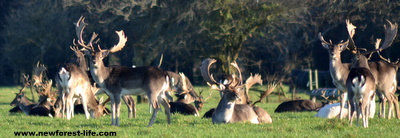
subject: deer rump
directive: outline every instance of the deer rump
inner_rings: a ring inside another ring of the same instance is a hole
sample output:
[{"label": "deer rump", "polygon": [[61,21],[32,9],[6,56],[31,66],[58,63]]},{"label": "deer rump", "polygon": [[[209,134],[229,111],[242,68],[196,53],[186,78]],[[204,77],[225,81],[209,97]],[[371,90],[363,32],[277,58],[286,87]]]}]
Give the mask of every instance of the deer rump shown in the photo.
[{"label": "deer rump", "polygon": [[282,103],[276,108],[274,112],[278,113],[285,112],[295,112],[312,111],[316,111],[320,109],[323,105],[324,104],[318,104],[310,100],[294,100],[292,101],[287,101]]}]

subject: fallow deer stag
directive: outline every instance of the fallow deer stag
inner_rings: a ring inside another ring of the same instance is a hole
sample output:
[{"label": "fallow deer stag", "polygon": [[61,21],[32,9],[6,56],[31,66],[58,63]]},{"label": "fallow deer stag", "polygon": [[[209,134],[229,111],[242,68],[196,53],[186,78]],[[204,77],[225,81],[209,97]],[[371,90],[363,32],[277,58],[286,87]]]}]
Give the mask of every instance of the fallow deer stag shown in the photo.
[{"label": "fallow deer stag", "polygon": [[203,102],[202,98],[198,95],[194,89],[194,88],[190,81],[183,73],[178,73],[180,74],[171,71],[167,71],[168,74],[170,78],[170,82],[172,87],[171,90],[175,95],[178,99],[174,102],[181,102],[187,104],[194,102],[194,104],[197,110],[200,111],[203,106]]},{"label": "fallow deer stag", "polygon": [[51,80],[46,83],[42,85],[44,87],[43,91],[39,92],[40,96],[39,103],[34,103],[29,100],[22,91],[25,89],[25,86],[23,87],[13,100],[10,105],[13,106],[18,106],[26,115],[41,116],[46,116],[53,117],[54,115],[54,111],[52,107],[53,105],[52,100],[55,95],[53,95],[50,91],[52,83],[52,81]]},{"label": "fallow deer stag", "polygon": [[[96,95],[104,93],[100,88],[98,88],[91,75],[89,69],[87,65],[86,59],[84,55],[84,52],[80,50],[77,46],[73,46],[69,48],[73,51],[74,51],[76,59],[72,60],[71,62],[76,64],[77,65],[83,70],[85,71],[89,78],[91,84],[93,84],[92,87],[92,92],[96,93],[94,94]],[[126,105],[128,109],[128,118],[136,118],[136,104],[132,96],[130,95],[124,95],[126,96],[122,96],[122,98]],[[110,98],[106,99],[103,104],[109,102],[110,100]],[[81,107],[83,107],[82,105]]]},{"label": "fallow deer stag", "polygon": [[[392,88],[395,83],[396,85],[396,79],[392,76],[396,76],[396,68],[389,64],[384,61],[369,61],[368,64],[372,73],[375,78],[377,91],[382,95],[380,98],[380,108],[379,115],[381,118],[385,118],[385,107],[386,99],[389,103],[389,114],[388,118],[390,118],[390,115],[393,111],[393,105],[395,105],[397,116],[398,119],[400,114],[399,111],[398,104],[395,100],[393,88]],[[319,38],[323,47],[328,50],[330,62],[329,63],[330,73],[332,77],[334,85],[342,92],[341,97],[340,111],[344,108],[344,104],[347,97],[347,93],[346,82],[348,75],[350,71],[351,63],[342,63],[341,58],[341,52],[346,50],[349,40],[344,42],[342,41],[338,44],[333,44],[331,40],[330,42],[325,41],[321,33],[319,33]],[[343,114],[340,112],[339,117],[341,119],[343,118]],[[371,100],[371,104],[375,104],[375,102]]]},{"label": "fallow deer stag", "polygon": [[374,52],[390,47],[397,33],[397,24],[393,24],[389,22],[389,27],[385,26],[385,41],[381,48],[361,53],[357,48],[352,38],[354,36],[356,27],[347,20],[346,22],[349,35],[349,44],[348,46],[350,50],[354,55],[352,59],[351,67],[350,72],[346,81],[346,86],[348,90],[348,97],[350,105],[350,124],[351,124],[356,111],[357,118],[357,126],[360,115],[362,118],[364,127],[368,127],[368,118],[370,102],[375,94],[376,86],[375,82],[375,78],[370,69],[366,55],[368,56]]},{"label": "fallow deer stag", "polygon": [[[239,88],[243,89],[244,85],[239,85],[242,80],[240,79],[238,83],[234,84],[230,83],[225,85],[214,80],[213,76],[209,74],[209,69],[212,64],[217,61],[214,59],[207,59],[202,62],[201,73],[205,81],[211,85],[216,85],[220,87],[223,95],[219,103],[212,116],[212,122],[215,124],[226,123],[245,122],[249,122],[257,124],[260,123],[272,123],[272,120],[269,114],[263,109],[259,107],[252,106],[248,104],[236,104],[235,101],[239,99],[237,92]],[[236,63],[232,63],[233,66],[240,71]],[[242,78],[240,74],[239,78]]]},{"label": "fallow deer stag", "polygon": [[145,92],[149,98],[149,102],[154,111],[150,120],[148,126],[153,126],[157,113],[160,109],[160,103],[163,107],[167,117],[168,124],[170,124],[170,112],[169,105],[165,97],[165,92],[169,87],[169,78],[167,72],[157,67],[145,66],[147,67],[136,67],[134,68],[126,66],[112,66],[106,67],[103,62],[103,59],[107,57],[109,53],[113,53],[119,51],[124,47],[127,40],[123,31],[116,31],[119,37],[119,42],[110,49],[100,49],[99,45],[99,51],[95,51],[92,42],[97,36],[95,32],[88,44],[85,44],[82,37],[83,31],[87,24],[84,21],[84,17],[81,17],[76,24],[76,31],[78,38],[78,44],[83,47],[84,47],[90,60],[90,71],[94,80],[109,96],[111,101],[112,117],[112,121],[111,125],[119,126],[120,125],[119,121],[121,96],[126,95],[139,95]]}]

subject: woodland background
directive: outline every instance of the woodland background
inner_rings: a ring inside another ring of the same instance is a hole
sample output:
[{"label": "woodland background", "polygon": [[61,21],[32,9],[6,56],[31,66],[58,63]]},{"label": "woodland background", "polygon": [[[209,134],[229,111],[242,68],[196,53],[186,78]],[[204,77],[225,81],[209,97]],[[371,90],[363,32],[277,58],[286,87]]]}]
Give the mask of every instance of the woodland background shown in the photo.
[{"label": "woodland background", "polygon": [[[59,66],[72,57],[73,53],[69,48],[76,37],[74,24],[83,15],[89,24],[86,29],[86,38],[90,37],[91,32],[97,32],[101,39],[99,43],[102,48],[109,48],[118,42],[115,30],[124,30],[129,40],[122,51],[112,54],[106,62],[109,65],[143,66],[150,65],[158,66],[162,54],[164,58],[160,67],[166,70],[184,72],[195,85],[204,85],[199,69],[202,60],[209,57],[216,58],[218,62],[215,72],[225,72],[230,73],[235,70],[229,68],[229,63],[236,60],[246,76],[251,72],[260,73],[266,82],[289,82],[291,72],[296,69],[317,69],[326,72],[329,68],[327,51],[323,49],[317,36],[321,31],[326,40],[332,39],[334,43],[347,39],[344,20],[348,19],[358,27],[354,38],[357,46],[372,49],[376,38],[383,38],[383,26],[387,20],[400,23],[400,1],[390,0],[242,0],[96,0],[8,0],[0,2],[0,85],[15,85],[20,83],[21,74],[26,73],[30,74],[38,61],[48,67],[47,74],[49,78],[53,78]],[[395,60],[399,57],[399,39],[396,39],[392,47],[382,52],[385,57]],[[345,51],[342,55],[343,62],[349,62],[351,54]],[[370,60],[380,60],[376,56]]]}]

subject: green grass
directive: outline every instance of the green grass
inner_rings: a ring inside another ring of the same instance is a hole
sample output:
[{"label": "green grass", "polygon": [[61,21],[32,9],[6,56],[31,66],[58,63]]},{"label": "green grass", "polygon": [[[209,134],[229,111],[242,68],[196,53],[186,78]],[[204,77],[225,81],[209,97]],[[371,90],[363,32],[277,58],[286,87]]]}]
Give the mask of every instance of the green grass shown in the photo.
[{"label": "green grass", "polygon": [[[27,116],[23,113],[11,114],[7,111],[12,108],[9,104],[15,95],[10,92],[18,90],[15,88],[4,87],[0,89],[0,111],[2,115],[0,117],[0,133],[2,137],[9,137],[14,136],[14,131],[32,131],[36,132],[43,131],[77,131],[90,130],[96,132],[117,132],[117,137],[377,137],[381,136],[386,137],[398,137],[400,120],[398,119],[383,119],[376,117],[370,120],[369,128],[365,128],[354,126],[349,126],[347,120],[315,118],[316,112],[288,113],[273,113],[274,109],[279,105],[278,98],[276,95],[269,96],[268,103],[259,103],[258,105],[269,112],[273,120],[273,124],[260,124],[258,125],[246,123],[227,124],[213,125],[210,119],[204,119],[200,117],[186,116],[177,114],[172,116],[172,124],[168,125],[166,120],[166,116],[161,111],[158,115],[153,127],[146,127],[149,121],[151,115],[148,109],[148,104],[137,104],[138,111],[136,119],[127,119],[127,108],[123,105],[121,109],[121,114],[120,127],[110,126],[111,120],[111,116],[105,116],[98,119],[92,119],[86,120],[84,115],[75,115],[74,119],[68,120],[58,118],[54,118]],[[211,108],[216,107],[219,99],[219,92],[212,92],[212,97],[208,100],[200,114],[203,114]],[[202,86],[196,86],[197,91],[203,90],[205,98],[211,91],[208,87]],[[308,98],[305,93],[299,93],[297,97]],[[256,100],[257,92],[252,91],[252,99]],[[255,88],[262,90],[266,88],[259,86]]]}]

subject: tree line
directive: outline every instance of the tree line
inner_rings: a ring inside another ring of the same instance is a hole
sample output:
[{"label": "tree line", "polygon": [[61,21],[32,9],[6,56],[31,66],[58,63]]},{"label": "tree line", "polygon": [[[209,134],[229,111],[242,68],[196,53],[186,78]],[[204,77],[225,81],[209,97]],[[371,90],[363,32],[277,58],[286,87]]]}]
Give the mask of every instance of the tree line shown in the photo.
[{"label": "tree line", "polygon": [[[99,45],[103,48],[110,48],[119,41],[114,31],[124,30],[128,38],[128,42],[122,51],[112,54],[106,63],[110,65],[144,66],[151,65],[157,66],[162,58],[161,69],[183,72],[196,84],[203,84],[199,69],[202,60],[210,57],[218,60],[217,66],[218,72],[231,73],[235,70],[230,68],[229,63],[237,61],[245,73],[242,75],[248,75],[252,72],[261,74],[266,81],[286,81],[293,69],[302,69],[307,68],[323,70],[328,70],[328,53],[323,49],[317,36],[319,32],[335,43],[347,39],[344,20],[349,19],[358,27],[355,37],[356,44],[360,47],[371,49],[376,38],[383,38],[383,25],[386,21],[399,22],[399,10],[400,2],[388,0],[333,1],[329,0],[256,0],[252,1],[246,0],[123,0],[116,1],[109,0],[10,0],[0,2],[0,85],[14,85],[19,83],[22,73],[31,73],[37,62],[44,64],[48,67],[48,77],[52,79],[56,72],[57,67],[70,59],[73,53],[69,48],[76,37],[74,24],[81,16],[85,16],[88,25],[87,32],[95,32],[99,34]],[[394,60],[398,58],[396,52],[398,39],[391,48],[382,52],[385,57],[389,57]],[[349,62],[349,54],[345,52],[343,56],[345,62]],[[373,56],[372,60],[379,59]]]}]

